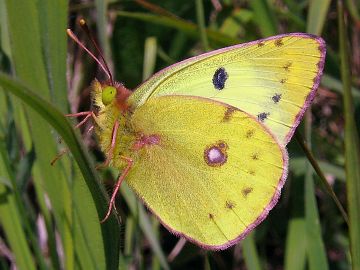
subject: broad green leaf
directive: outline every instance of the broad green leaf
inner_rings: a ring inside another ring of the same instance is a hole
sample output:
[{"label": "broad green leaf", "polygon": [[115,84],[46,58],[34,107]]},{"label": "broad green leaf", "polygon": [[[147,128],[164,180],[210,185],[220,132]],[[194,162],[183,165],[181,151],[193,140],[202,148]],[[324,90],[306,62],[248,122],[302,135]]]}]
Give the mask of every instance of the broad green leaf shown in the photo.
[{"label": "broad green leaf", "polygon": [[[94,222],[101,220],[105,215],[107,208],[107,200],[105,199],[104,192],[93,166],[83,146],[80,141],[78,136],[74,131],[72,127],[63,114],[52,105],[32,92],[26,87],[3,74],[0,74],[0,85],[4,90],[13,94],[19,98],[45,119],[61,136],[71,151],[81,171],[83,178],[80,179],[86,182],[86,187],[90,192],[92,197],[92,201],[95,206],[97,211],[97,215],[92,223],[101,228],[101,232],[102,242],[95,242],[96,238],[91,236],[97,234],[98,230],[91,231],[91,226],[86,236],[87,243],[98,250],[97,256],[105,256],[106,269],[117,269],[118,264],[119,240],[119,228],[115,218],[111,217],[105,224],[101,224]],[[80,200],[87,201],[85,196],[77,198]],[[77,211],[87,214],[83,209],[78,208]],[[87,204],[87,207],[92,207],[92,204]],[[102,264],[99,260],[98,264]],[[104,253],[102,254],[101,249]]]}]

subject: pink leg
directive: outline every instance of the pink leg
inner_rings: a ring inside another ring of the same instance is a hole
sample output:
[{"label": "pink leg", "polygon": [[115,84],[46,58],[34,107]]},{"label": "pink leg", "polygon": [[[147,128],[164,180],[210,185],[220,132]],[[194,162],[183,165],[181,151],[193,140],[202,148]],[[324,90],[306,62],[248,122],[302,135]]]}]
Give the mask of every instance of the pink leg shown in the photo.
[{"label": "pink leg", "polygon": [[100,165],[99,165],[95,168],[98,169],[103,168],[108,166],[110,162],[113,157],[113,152],[115,147],[117,134],[118,133],[119,123],[118,121],[115,121],[115,123],[113,127],[112,136],[112,138],[110,148],[108,152],[107,153],[107,157],[104,163]]},{"label": "pink leg", "polygon": [[96,121],[96,117],[94,113],[91,111],[85,111],[87,112],[82,112],[71,114],[67,114],[64,116],[71,117],[85,116],[85,118],[75,126],[75,128],[79,128],[81,126],[91,117]]},{"label": "pink leg", "polygon": [[[85,112],[81,112],[72,114],[68,114],[64,115],[67,117],[71,117],[86,116],[83,120],[76,125],[75,128],[79,128],[81,126],[91,117],[96,121],[96,117],[94,113],[91,111],[87,111]],[[51,162],[52,167],[56,162],[58,160],[65,154],[69,152],[69,149],[67,148],[63,150],[58,154],[55,157]],[[95,127],[92,125],[87,132],[88,133]]]},{"label": "pink leg", "polygon": [[133,164],[133,160],[130,158],[124,157],[120,157],[127,161],[127,166],[120,176],[119,177],[113,192],[110,200],[108,210],[106,215],[102,221],[101,219],[101,223],[105,222],[107,220],[111,213],[112,207],[116,208],[115,207],[115,199],[121,185],[123,181],[129,172]]}]

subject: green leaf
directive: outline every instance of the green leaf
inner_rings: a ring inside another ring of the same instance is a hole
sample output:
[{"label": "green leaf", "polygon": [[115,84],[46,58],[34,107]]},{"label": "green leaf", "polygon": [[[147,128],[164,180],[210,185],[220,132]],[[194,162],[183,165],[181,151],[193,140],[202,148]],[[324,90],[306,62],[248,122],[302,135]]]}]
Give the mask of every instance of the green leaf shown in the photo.
[{"label": "green leaf", "polygon": [[[107,222],[101,225],[94,222],[101,220],[105,215],[107,208],[107,200],[105,199],[104,192],[96,173],[86,152],[77,135],[70,124],[60,111],[56,109],[53,105],[38,96],[32,92],[26,87],[10,78],[9,76],[0,73],[0,85],[7,91],[15,95],[39,114],[60,134],[72,153],[81,171],[83,179],[86,183],[86,187],[91,193],[93,203],[96,207],[97,215],[92,223],[101,228],[102,241],[94,243],[93,235],[97,235],[98,230],[91,231],[91,226],[86,234],[87,244],[99,252],[92,254],[98,258],[105,255],[107,269],[117,269],[119,255],[119,234],[118,225],[114,217],[109,218]],[[86,207],[91,207],[90,203],[85,196],[77,199],[89,202]],[[88,214],[82,209],[77,209],[80,214],[82,212]],[[98,264],[102,264],[99,260]]]},{"label": "green leaf", "polygon": [[311,0],[313,1],[309,1],[309,8],[307,24],[307,32],[313,34],[317,35],[321,35],[324,25],[327,19],[328,12],[330,4],[330,0]]},{"label": "green leaf", "polygon": [[350,223],[350,246],[352,258],[352,269],[360,269],[360,177],[359,136],[354,119],[354,110],[353,99],[351,89],[350,53],[348,43],[349,41],[345,24],[343,4],[342,1],[338,0],[337,4],[338,14],[339,41],[341,64],[341,75],[343,84],[344,94],[343,103],[344,101],[344,114],[345,122],[344,133],[346,178],[347,194],[348,208]]},{"label": "green leaf", "polygon": [[161,265],[164,269],[170,269],[165,256],[162,250],[159,242],[153,230],[151,222],[143,206],[137,203],[137,199],[132,191],[125,182],[123,183],[121,189],[121,193],[134,216],[139,215],[139,219],[140,227],[150,244],[154,253],[155,253],[158,258]]},{"label": "green leaf", "polygon": [[254,12],[254,17],[253,17],[258,26],[259,27],[263,37],[267,37],[270,36],[275,35],[278,33],[277,28],[278,23],[277,23],[275,14],[274,14],[267,1],[268,0],[251,0],[250,4]]},{"label": "green leaf", "polygon": [[[165,27],[169,27],[177,29],[183,32],[196,39],[198,39],[198,33],[199,29],[196,25],[190,22],[185,21],[178,18],[149,14],[136,12],[132,12],[118,11],[117,13],[119,16],[141,20],[145,22],[148,22],[161,25]],[[207,36],[209,40],[223,46],[239,43],[239,40],[228,36],[216,31],[212,30],[207,30]]]},{"label": "green leaf", "polygon": [[252,270],[258,270],[262,269],[259,256],[257,250],[255,241],[254,236],[254,232],[253,232],[247,236],[242,242],[243,248],[244,257],[247,268],[247,269]]},{"label": "green leaf", "polygon": [[309,269],[315,270],[317,269],[321,269],[325,270],[329,268],[326,256],[326,252],[322,238],[319,216],[318,211],[318,206],[316,201],[314,185],[313,176],[313,172],[310,167],[309,163],[306,164],[307,172],[305,178],[305,217],[306,239],[306,247],[307,255],[309,263]]},{"label": "green leaf", "polygon": [[[36,265],[31,253],[27,238],[23,229],[22,224],[22,217],[19,212],[14,193],[11,189],[0,182],[0,223],[3,229],[7,239],[14,254],[17,266],[21,269],[30,269],[28,270],[36,269],[35,265]],[[8,158],[6,151],[5,142],[2,140],[0,140],[0,169],[1,175],[7,178],[14,177],[8,174],[11,170]]]},{"label": "green leaf", "polygon": [[303,236],[306,235],[305,223],[305,219],[302,217],[295,217],[290,219],[288,227],[285,255],[285,262],[284,269],[291,270],[301,270],[305,269],[306,259],[306,237]]}]

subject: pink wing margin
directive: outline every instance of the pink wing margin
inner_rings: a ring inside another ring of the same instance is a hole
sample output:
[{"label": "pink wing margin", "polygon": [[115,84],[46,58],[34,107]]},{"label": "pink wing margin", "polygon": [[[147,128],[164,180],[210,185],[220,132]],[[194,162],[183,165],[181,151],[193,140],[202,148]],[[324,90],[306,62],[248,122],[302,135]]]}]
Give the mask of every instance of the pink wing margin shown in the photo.
[{"label": "pink wing margin", "polygon": [[307,97],[303,106],[299,112],[296,116],[294,123],[288,134],[286,135],[285,140],[285,145],[290,141],[297,127],[300,123],[303,116],[305,112],[312,102],[315,97],[317,88],[319,87],[321,80],[321,76],[322,76],[325,63],[326,51],[326,44],[324,40],[320,37],[313,35],[309,34],[305,34],[297,33],[296,34],[292,34],[294,35],[302,37],[311,38],[317,41],[319,45],[318,50],[319,48],[320,54],[320,59],[317,65],[318,67],[317,75],[314,79],[312,88]]}]

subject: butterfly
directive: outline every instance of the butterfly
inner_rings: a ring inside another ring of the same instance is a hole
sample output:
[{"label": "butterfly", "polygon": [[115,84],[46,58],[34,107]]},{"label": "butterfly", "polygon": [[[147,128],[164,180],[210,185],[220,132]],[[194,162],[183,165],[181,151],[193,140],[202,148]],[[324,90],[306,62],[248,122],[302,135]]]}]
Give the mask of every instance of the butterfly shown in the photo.
[{"label": "butterfly", "polygon": [[103,83],[95,80],[92,85],[93,111],[69,115],[74,116],[82,115],[93,119],[100,146],[107,158],[104,164],[118,168],[121,172],[111,198],[108,212],[103,221],[110,215],[118,190],[124,180],[169,231],[206,249],[221,250],[236,244],[265,219],[269,212],[276,204],[287,176],[288,158],[286,146],[314,97],[323,71],[326,49],[324,39],[308,34],[295,33],[281,35],[217,50],[190,58],[159,71],[132,92],[123,85],[113,81],[111,74],[105,63],[103,70],[108,74],[110,81]]}]

